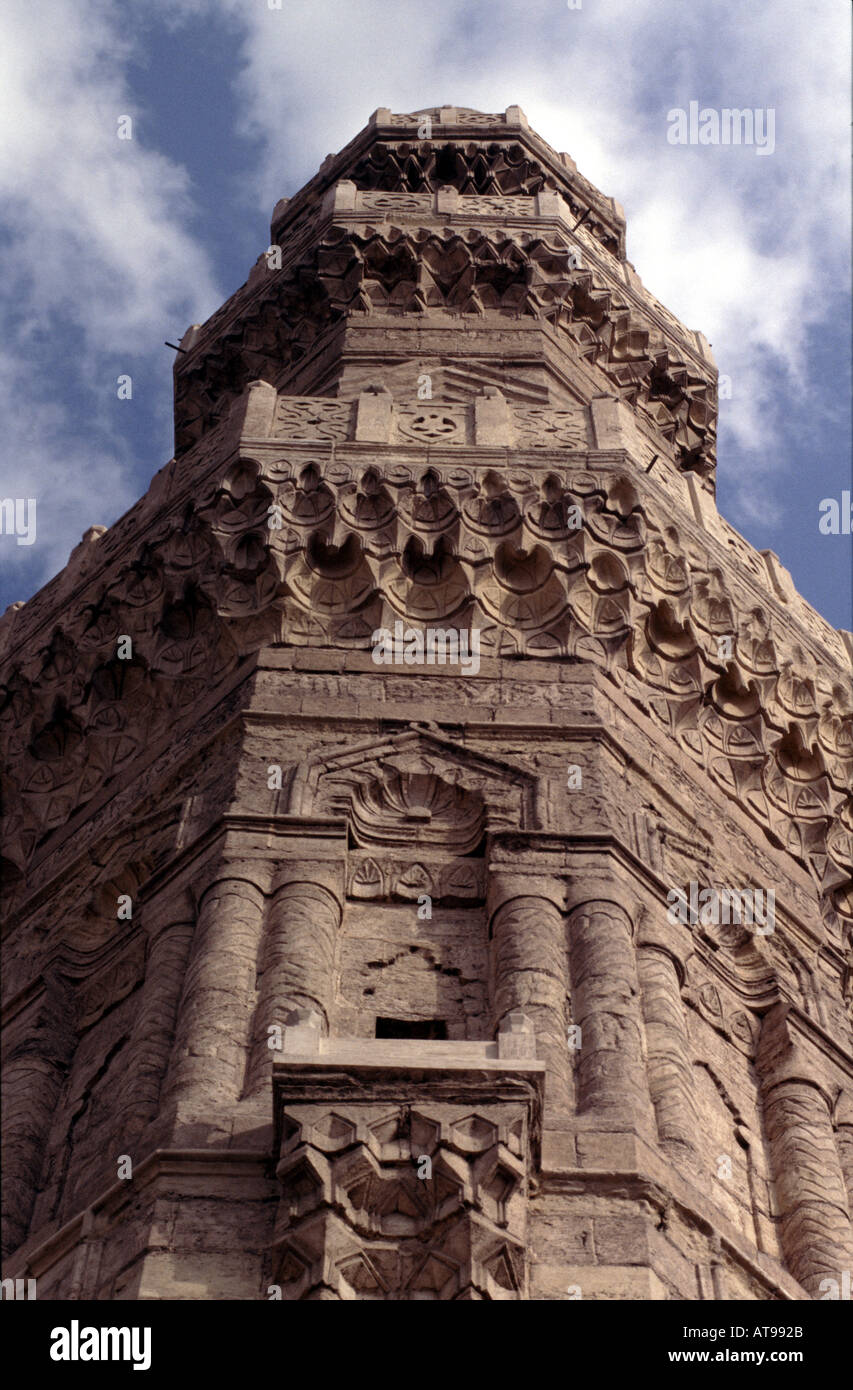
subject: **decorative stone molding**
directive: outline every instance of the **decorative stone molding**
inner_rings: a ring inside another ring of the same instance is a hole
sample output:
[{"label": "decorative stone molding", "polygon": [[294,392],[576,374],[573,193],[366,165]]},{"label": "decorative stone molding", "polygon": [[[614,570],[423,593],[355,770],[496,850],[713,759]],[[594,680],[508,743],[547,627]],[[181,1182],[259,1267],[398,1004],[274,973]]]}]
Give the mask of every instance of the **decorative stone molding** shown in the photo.
[{"label": "decorative stone molding", "polygon": [[[142,751],[137,729],[155,707],[166,717],[201,685],[229,679],[244,652],[264,641],[367,647],[378,627],[429,621],[479,630],[482,655],[570,656],[594,661],[618,676],[629,693],[720,786],[809,866],[821,891],[843,916],[852,913],[853,817],[848,788],[853,771],[851,702],[827,665],[796,644],[742,593],[729,592],[721,572],[683,541],[674,525],[652,532],[636,485],[625,475],[519,469],[500,475],[493,469],[333,464],[300,470],[246,459],[229,468],[217,493],[199,498],[194,522],[171,529],[92,603],[98,623],[85,626],[82,616],[54,634],[45,652],[21,654],[8,674],[7,751],[16,768],[8,795],[7,852],[22,868],[36,843],[98,789],[93,767],[126,770]],[[122,631],[134,634],[134,661],[104,660]],[[720,657],[718,640],[730,628],[732,658]],[[283,530],[270,530],[268,512],[280,506]]]}]

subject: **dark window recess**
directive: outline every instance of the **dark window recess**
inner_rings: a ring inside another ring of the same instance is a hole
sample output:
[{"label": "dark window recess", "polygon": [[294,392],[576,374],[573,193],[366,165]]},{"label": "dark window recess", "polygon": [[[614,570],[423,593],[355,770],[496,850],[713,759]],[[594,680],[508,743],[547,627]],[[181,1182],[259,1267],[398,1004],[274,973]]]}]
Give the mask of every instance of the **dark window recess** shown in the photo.
[{"label": "dark window recess", "polygon": [[377,1016],[375,1034],[376,1039],[402,1039],[447,1040],[447,1023],[442,1019],[425,1020],[403,1020]]}]

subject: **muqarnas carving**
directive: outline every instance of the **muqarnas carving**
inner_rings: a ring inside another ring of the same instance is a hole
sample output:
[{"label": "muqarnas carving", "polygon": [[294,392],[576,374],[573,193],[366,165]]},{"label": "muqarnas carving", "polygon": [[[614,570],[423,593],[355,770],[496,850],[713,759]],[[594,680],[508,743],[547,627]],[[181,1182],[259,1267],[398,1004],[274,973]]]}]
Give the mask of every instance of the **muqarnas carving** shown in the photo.
[{"label": "muqarnas carving", "polygon": [[276,1171],[283,1191],[277,1220],[272,1275],[286,1299],[465,1300],[525,1298],[527,1282],[525,1240],[530,1133],[526,1108],[520,1104],[453,1105],[424,1102],[364,1104],[287,1104],[284,1109],[281,1157]]}]

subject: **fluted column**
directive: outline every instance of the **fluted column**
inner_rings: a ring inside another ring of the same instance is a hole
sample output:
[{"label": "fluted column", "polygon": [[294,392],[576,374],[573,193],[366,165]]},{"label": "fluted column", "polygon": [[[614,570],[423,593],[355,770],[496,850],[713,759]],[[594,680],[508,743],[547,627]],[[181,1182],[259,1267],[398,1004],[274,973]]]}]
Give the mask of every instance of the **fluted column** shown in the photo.
[{"label": "fluted column", "polygon": [[245,1072],[249,1020],[254,999],[257,952],[263,923],[264,894],[239,866],[222,868],[200,898],[194,935],[179,1008],[175,1043],[163,1100],[177,1105],[183,1118],[204,1121],[217,1106],[238,1101]]},{"label": "fluted column", "polygon": [[129,1043],[128,1088],[121,1102],[126,1118],[124,1129],[127,1143],[135,1138],[157,1115],[161,1089],[165,1078],[174,1037],[178,1011],[194,930],[192,920],[162,925],[149,937],[141,1001],[133,1026]]},{"label": "fluted column", "polygon": [[496,1035],[505,1016],[514,1010],[523,1010],[533,1024],[538,1056],[547,1063],[546,1103],[561,1109],[569,1108],[571,1068],[567,1044],[567,959],[565,919],[560,907],[565,892],[560,880],[496,873],[490,877],[489,894],[491,949],[492,1023]]},{"label": "fluted column", "polygon": [[2,1253],[4,1258],[18,1248],[28,1236],[49,1130],[73,1054],[76,1041],[72,1021],[70,1002],[63,981],[49,979],[44,993],[30,1011],[18,1020],[19,1043],[11,1045],[2,1069]]},{"label": "fluted column", "polygon": [[836,1143],[838,1150],[846,1187],[851,1218],[853,1218],[853,1095],[849,1092],[844,1092],[838,1100],[834,1119]]},{"label": "fluted column", "polygon": [[795,1038],[787,1004],[777,1004],[764,1019],[757,1058],[764,1115],[780,1221],[782,1250],[790,1272],[813,1297],[821,1298],[820,1283],[825,1279],[840,1280],[844,1271],[853,1268],[853,1234],[846,1186],[832,1125],[829,1102],[813,1060]]},{"label": "fluted column", "polygon": [[258,1091],[269,1079],[273,1054],[269,1046],[269,1027],[278,1025],[282,1029],[289,1013],[296,1008],[314,1009],[322,1018],[324,1032],[328,1032],[334,993],[335,952],[342,913],[342,888],[337,881],[341,870],[324,863],[302,863],[281,870],[269,903],[265,926],[248,1083],[249,1094]]},{"label": "fluted column", "polygon": [[572,989],[572,1022],[582,1029],[577,1069],[578,1112],[610,1112],[653,1131],[653,1117],[644,1056],[643,1023],[631,920],[618,902],[598,899],[576,906],[569,918],[569,954]]},{"label": "fluted column", "polygon": [[655,1113],[658,1137],[662,1145],[680,1156],[692,1167],[696,1162],[696,1137],[699,1131],[699,1120],[694,1098],[690,1056],[678,961],[664,946],[649,942],[638,946],[637,960],[646,1038],[648,1086]]}]

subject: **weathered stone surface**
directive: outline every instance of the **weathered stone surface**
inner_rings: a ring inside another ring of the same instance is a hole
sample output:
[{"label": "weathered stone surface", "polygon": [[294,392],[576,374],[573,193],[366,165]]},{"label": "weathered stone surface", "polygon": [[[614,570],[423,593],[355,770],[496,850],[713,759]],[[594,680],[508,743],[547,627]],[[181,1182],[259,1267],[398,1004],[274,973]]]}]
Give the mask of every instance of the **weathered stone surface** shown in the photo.
[{"label": "weathered stone surface", "polygon": [[56,580],[0,620],[0,725],[4,762],[3,1274],[37,1278],[40,1298],[71,1299],[816,1299],[853,1264],[853,724],[849,646],[797,593],[777,556],[753,551],[715,507],[716,372],[706,341],[661,307],[626,260],[623,212],[536,135],[517,106],[498,116],[450,106],[412,115],[378,110],[364,131],[273,215],[281,268],[261,256],[240,291],[183,339],[175,374],[175,457],[113,528],[92,527]]}]

